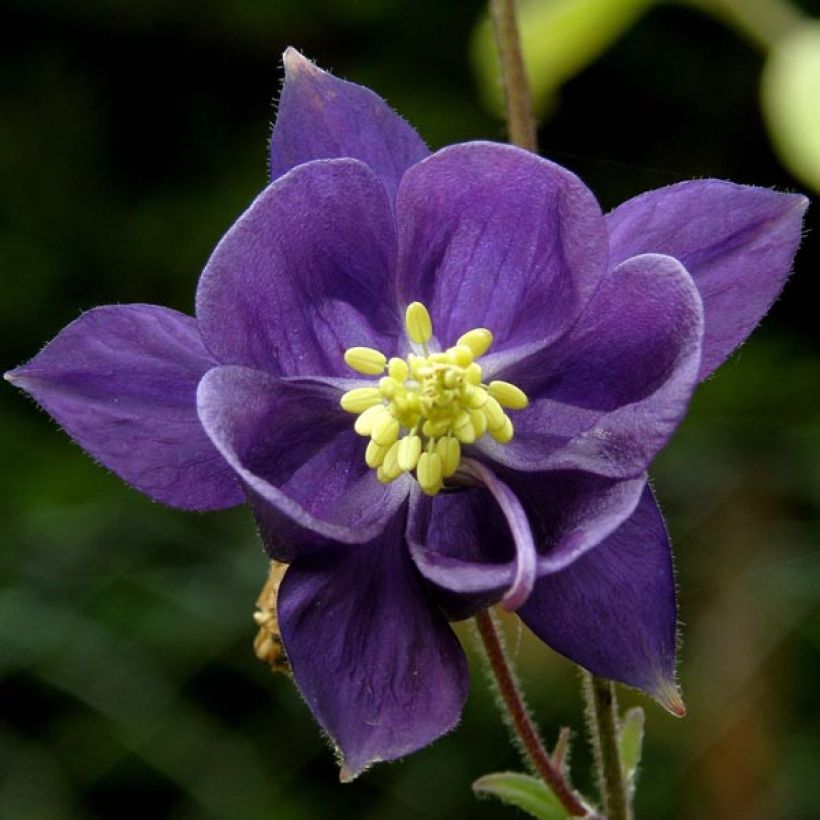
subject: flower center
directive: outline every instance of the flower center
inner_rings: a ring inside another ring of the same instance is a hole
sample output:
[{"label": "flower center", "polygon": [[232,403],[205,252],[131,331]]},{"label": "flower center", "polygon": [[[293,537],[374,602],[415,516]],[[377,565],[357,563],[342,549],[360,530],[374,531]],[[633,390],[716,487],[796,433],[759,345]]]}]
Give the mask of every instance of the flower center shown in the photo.
[{"label": "flower center", "polygon": [[379,481],[387,483],[414,469],[416,479],[425,493],[435,495],[442,489],[444,480],[455,473],[460,463],[462,444],[471,444],[486,433],[502,444],[513,438],[513,423],[503,408],[522,409],[528,405],[527,396],[516,386],[502,381],[482,382],[482,370],[477,361],[492,345],[492,333],[483,327],[470,330],[459,338],[455,345],[441,352],[429,352],[428,345],[433,335],[430,315],[423,304],[414,301],[406,310],[405,326],[408,337],[423,354],[411,353],[405,358],[388,358],[380,351],[366,347],[352,347],[344,353],[345,362],[354,370],[365,375],[380,376],[378,386],[356,388],[345,393],[340,402],[343,409],[358,416],[353,429],[370,440],[365,453],[366,464],[375,470]]}]

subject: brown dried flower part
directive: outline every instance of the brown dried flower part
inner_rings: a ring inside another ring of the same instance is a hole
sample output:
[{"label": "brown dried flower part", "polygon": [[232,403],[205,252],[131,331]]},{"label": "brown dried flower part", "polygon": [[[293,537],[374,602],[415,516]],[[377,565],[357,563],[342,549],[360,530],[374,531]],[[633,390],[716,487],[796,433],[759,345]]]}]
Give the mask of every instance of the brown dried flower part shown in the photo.
[{"label": "brown dried flower part", "polygon": [[287,565],[271,560],[268,577],[261,591],[256,603],[257,608],[253,615],[255,623],[260,627],[254,642],[254,652],[259,659],[268,664],[273,672],[283,672],[289,675],[289,667],[284,647],[279,631],[276,605],[279,586],[284,576]]}]

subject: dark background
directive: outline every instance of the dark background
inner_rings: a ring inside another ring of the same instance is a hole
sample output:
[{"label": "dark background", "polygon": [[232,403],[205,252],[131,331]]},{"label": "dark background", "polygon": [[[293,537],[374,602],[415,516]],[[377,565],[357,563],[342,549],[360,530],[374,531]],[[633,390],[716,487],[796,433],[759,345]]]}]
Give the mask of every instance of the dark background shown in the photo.
[{"label": "dark background", "polygon": [[[272,676],[251,654],[253,605],[266,566],[245,510],[198,516],[154,505],[96,466],[26,399],[6,385],[0,391],[0,818],[148,818],[480,818],[515,816],[511,809],[472,800],[471,780],[493,770],[518,767],[473,656],[474,689],[458,731],[404,762],[376,768],[348,787],[338,785],[332,756],[288,679]],[[432,148],[472,138],[503,139],[503,127],[480,107],[469,68],[468,43],[481,3],[431,0],[237,2],[5,0],[0,48],[0,370],[25,361],[84,308],[107,303],[152,302],[191,312],[196,278],[216,241],[266,181],[266,144],[281,76],[280,53],[290,43],[339,75],[373,87],[418,128]],[[817,314],[819,243],[817,230],[805,239],[792,282],[755,336],[696,396],[688,419],[655,468],[655,482],[676,546],[683,632],[680,672],[690,716],[678,722],[632,692],[622,698],[647,708],[648,739],[638,798],[638,816],[655,820],[811,820],[820,816],[817,782],[820,661],[818,510],[820,503],[820,369]],[[641,191],[687,178],[713,176],[795,191],[802,187],[778,165],[763,129],[756,96],[762,58],[732,32],[688,9],[661,6],[647,14],[614,48],[567,85],[540,135],[542,152],[580,174],[608,208]],[[510,635],[536,715],[551,739],[562,722],[582,730],[576,675],[570,664],[510,625]],[[588,753],[579,737],[574,756],[578,782],[588,786]]]}]

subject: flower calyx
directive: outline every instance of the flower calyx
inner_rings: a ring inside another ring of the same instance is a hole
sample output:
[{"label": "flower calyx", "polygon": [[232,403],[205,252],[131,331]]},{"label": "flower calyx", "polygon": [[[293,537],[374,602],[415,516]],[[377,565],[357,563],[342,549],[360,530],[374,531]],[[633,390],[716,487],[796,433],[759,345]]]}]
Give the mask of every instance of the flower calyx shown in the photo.
[{"label": "flower calyx", "polygon": [[381,377],[376,386],[355,388],[342,395],[340,403],[344,410],[358,416],[353,427],[359,435],[371,438],[365,453],[366,464],[375,470],[379,481],[386,483],[413,471],[422,490],[429,495],[436,495],[444,487],[444,480],[455,473],[461,461],[461,448],[486,434],[501,443],[508,443],[514,435],[514,425],[504,409],[524,409],[528,404],[528,397],[516,386],[503,381],[482,382],[482,369],[477,360],[488,351],[493,341],[492,333],[484,328],[475,328],[462,335],[453,346],[443,351],[431,351],[429,346],[434,334],[431,319],[425,305],[414,301],[406,309],[404,330],[418,352],[411,352],[406,359],[395,357],[389,359],[380,351],[367,347],[351,347],[344,353],[345,363],[359,374]]}]

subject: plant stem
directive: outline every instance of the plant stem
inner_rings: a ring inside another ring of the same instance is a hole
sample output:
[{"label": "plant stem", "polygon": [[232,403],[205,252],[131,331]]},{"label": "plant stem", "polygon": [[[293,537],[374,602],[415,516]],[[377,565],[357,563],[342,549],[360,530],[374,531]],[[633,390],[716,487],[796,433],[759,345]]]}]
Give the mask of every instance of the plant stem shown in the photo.
[{"label": "plant stem", "polygon": [[787,0],[689,0],[690,4],[718,18],[738,31],[757,47],[766,52],[804,20],[804,15]]},{"label": "plant stem", "polygon": [[486,609],[475,616],[475,621],[499,695],[503,703],[510,728],[534,769],[547,784],[571,816],[586,817],[588,812],[548,754],[528,711],[501,637],[495,617]]},{"label": "plant stem", "polygon": [[601,794],[604,801],[606,815],[609,820],[632,820],[633,814],[623,772],[618,742],[618,727],[617,704],[613,682],[583,671],[583,690],[586,702],[589,726]]},{"label": "plant stem", "polygon": [[537,137],[530,90],[523,58],[517,18],[516,0],[490,0],[490,11],[496,45],[500,61],[508,127],[509,142],[530,151],[537,152]]}]

